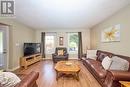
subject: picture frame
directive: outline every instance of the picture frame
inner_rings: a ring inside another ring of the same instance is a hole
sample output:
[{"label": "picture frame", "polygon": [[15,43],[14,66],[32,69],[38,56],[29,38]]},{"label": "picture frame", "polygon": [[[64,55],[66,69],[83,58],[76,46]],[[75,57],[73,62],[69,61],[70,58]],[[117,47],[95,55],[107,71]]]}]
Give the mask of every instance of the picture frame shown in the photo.
[{"label": "picture frame", "polygon": [[120,40],[120,24],[118,24],[113,26],[112,26],[103,30],[102,29],[101,38],[101,42],[119,42]]},{"label": "picture frame", "polygon": [[63,37],[59,37],[59,45],[62,46],[63,46],[63,42],[64,38]]}]

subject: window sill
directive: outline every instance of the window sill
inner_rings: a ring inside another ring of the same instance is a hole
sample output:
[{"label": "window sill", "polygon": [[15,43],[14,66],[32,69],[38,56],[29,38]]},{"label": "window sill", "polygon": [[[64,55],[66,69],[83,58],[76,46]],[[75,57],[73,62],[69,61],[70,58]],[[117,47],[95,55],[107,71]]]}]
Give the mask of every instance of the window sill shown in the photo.
[{"label": "window sill", "polygon": [[68,53],[71,54],[79,54],[77,53]]}]

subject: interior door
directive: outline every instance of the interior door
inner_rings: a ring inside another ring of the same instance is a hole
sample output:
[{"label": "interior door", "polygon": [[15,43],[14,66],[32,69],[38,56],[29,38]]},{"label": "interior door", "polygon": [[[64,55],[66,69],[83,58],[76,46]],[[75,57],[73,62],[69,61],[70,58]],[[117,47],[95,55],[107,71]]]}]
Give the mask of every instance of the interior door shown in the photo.
[{"label": "interior door", "polygon": [[7,69],[7,40],[6,35],[7,37],[6,33],[7,35],[6,31],[7,30],[2,27],[0,27],[0,69]]}]

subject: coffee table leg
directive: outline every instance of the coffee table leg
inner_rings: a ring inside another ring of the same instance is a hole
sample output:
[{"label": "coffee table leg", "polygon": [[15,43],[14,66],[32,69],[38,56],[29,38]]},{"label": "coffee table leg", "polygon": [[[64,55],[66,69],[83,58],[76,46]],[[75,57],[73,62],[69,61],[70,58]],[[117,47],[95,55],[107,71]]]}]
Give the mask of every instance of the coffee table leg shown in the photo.
[{"label": "coffee table leg", "polygon": [[58,71],[56,71],[56,80],[58,80],[59,74],[58,76]]},{"label": "coffee table leg", "polygon": [[79,82],[79,72],[77,72],[76,74],[76,78]]}]

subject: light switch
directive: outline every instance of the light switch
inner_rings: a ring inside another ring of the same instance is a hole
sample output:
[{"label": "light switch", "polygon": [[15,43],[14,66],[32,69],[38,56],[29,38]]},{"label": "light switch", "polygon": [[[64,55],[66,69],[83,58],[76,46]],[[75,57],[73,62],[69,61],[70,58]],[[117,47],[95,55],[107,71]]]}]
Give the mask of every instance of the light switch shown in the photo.
[{"label": "light switch", "polygon": [[19,43],[16,43],[16,46],[19,46]]}]

